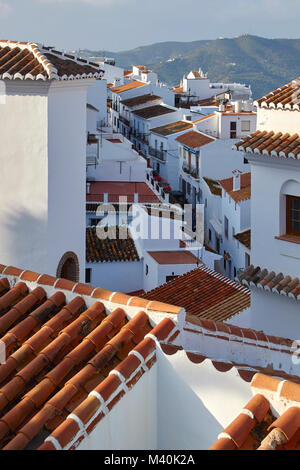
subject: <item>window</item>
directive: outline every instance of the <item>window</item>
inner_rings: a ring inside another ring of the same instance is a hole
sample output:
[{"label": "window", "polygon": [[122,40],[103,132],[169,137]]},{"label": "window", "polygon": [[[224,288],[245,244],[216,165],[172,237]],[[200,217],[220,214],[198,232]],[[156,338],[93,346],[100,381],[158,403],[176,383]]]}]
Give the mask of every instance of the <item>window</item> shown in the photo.
[{"label": "window", "polygon": [[249,132],[250,130],[250,120],[246,121],[241,121],[241,131],[244,132]]},{"label": "window", "polygon": [[235,229],[233,226],[232,228],[232,238],[234,238],[235,233]]},{"label": "window", "polygon": [[237,128],[237,124],[234,120],[233,122],[230,122],[230,137],[231,139],[235,139],[237,136],[237,131],[236,133]]},{"label": "window", "polygon": [[249,164],[249,163],[248,159],[244,157],[244,164]]},{"label": "window", "polygon": [[209,241],[211,241],[212,237],[212,233],[210,229],[209,230]]},{"label": "window", "polygon": [[300,236],[300,197],[290,196],[286,196],[286,232],[287,234],[296,235]]},{"label": "window", "polygon": [[187,193],[189,196],[191,191],[191,187],[190,183],[187,183]]},{"label": "window", "polygon": [[147,276],[149,271],[148,266],[146,263],[145,270],[145,275]]},{"label": "window", "polygon": [[249,267],[250,265],[250,255],[247,253],[245,253],[245,268]]},{"label": "window", "polygon": [[229,224],[228,220],[226,216],[224,216],[224,222],[225,234],[225,238],[228,239],[228,232]]},{"label": "window", "polygon": [[224,254],[223,255],[224,261],[223,259],[224,263],[224,269],[226,273],[226,261],[225,254],[226,256],[226,252],[224,249]]},{"label": "window", "polygon": [[234,278],[236,278],[237,274],[236,268],[234,266]]},{"label": "window", "polygon": [[86,283],[90,283],[91,281],[91,268],[86,268],[85,273],[85,281]]},{"label": "window", "polygon": [[168,282],[178,277],[178,275],[174,275],[170,276],[166,276],[166,282]]}]

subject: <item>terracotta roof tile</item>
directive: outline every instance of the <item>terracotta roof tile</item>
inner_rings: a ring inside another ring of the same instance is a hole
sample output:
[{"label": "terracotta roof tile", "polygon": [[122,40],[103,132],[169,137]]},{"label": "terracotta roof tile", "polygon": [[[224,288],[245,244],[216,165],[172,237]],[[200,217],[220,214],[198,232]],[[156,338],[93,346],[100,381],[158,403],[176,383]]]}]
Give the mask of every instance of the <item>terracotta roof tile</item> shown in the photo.
[{"label": "terracotta roof tile", "polygon": [[225,179],[219,181],[220,186],[224,189],[235,202],[238,202],[246,200],[251,198],[251,172],[247,173],[241,174],[240,179],[240,189],[234,191],[233,188],[233,177]]},{"label": "terracotta roof tile", "polygon": [[121,103],[122,104],[125,106],[130,108],[133,107],[145,104],[152,101],[161,100],[162,102],[162,98],[156,95],[150,94],[146,94],[144,95],[143,95],[135,97],[128,99],[122,100]]},{"label": "terracotta roof tile", "polygon": [[193,148],[193,149],[198,148],[213,142],[215,141],[215,139],[208,136],[197,131],[193,130],[192,130],[176,138],[176,141],[188,147]]},{"label": "terracotta roof tile", "polygon": [[35,43],[25,43],[10,41],[1,41],[0,42],[0,79],[14,79],[49,80],[53,79],[60,80],[84,78],[102,78],[103,72],[97,64],[88,61],[74,56],[57,51],[53,48],[49,48]]},{"label": "terracotta roof tile", "polygon": [[221,196],[222,194],[222,190],[220,186],[218,181],[205,177],[203,177],[204,180],[209,187],[210,191],[213,195]]},{"label": "terracotta roof tile", "polygon": [[173,123],[171,123],[166,125],[151,129],[151,132],[164,136],[168,136],[177,133],[185,131],[189,129],[193,128],[193,123],[185,121],[177,121]]},{"label": "terracotta roof tile", "polygon": [[[82,297],[75,294],[66,304],[66,296],[58,290],[49,299],[41,285],[29,290],[25,282],[18,282],[11,288],[8,280],[15,282],[15,270],[6,278],[4,274],[0,281],[0,326],[2,333],[1,340],[5,343],[7,359],[0,367],[0,448],[8,449],[37,448],[40,444],[43,449],[49,449],[49,441],[43,442],[45,433],[51,433],[60,445],[69,448],[75,445],[71,441],[79,430],[77,422],[70,418],[69,412],[75,413],[87,427],[89,433],[105,414],[98,411],[103,403],[96,397],[101,396],[107,410],[111,409],[121,398],[155,362],[156,341],[172,340],[178,332],[174,322],[167,317],[152,330],[148,316],[143,310],[128,320],[123,308],[117,308],[107,317],[103,303],[97,301],[97,293],[105,294],[105,290],[92,288],[83,284],[75,284],[63,279],[58,280],[48,276],[33,276],[35,281],[42,282],[46,289],[53,285],[70,291],[74,289],[87,296],[94,292],[94,301],[88,309]],[[178,313],[180,308],[157,302],[147,301],[148,310],[165,309],[170,313]],[[110,301],[124,303],[138,298],[110,292]],[[127,387],[125,391],[120,376],[126,381]],[[78,437],[78,442],[84,438],[84,434]],[[30,273],[30,284],[34,273]],[[150,337],[144,338],[150,332]]]},{"label": "terracotta roof tile", "polygon": [[118,94],[137,88],[139,88],[146,85],[146,83],[139,81],[131,81],[133,82],[126,83],[126,84],[115,87],[112,87],[111,90],[114,93]]},{"label": "terracotta roof tile", "polygon": [[238,277],[239,282],[244,285],[249,287],[253,286],[264,289],[264,290],[282,295],[287,296],[296,300],[300,300],[300,282],[299,278],[293,278],[290,276],[284,276],[283,273],[276,274],[274,271],[269,272],[267,269],[263,269],[259,267],[255,267],[251,265],[242,272]]},{"label": "terracotta roof tile", "polygon": [[155,300],[168,303],[171,301],[177,305],[183,307],[188,314],[194,315],[204,319],[221,320],[227,319],[250,306],[250,293],[248,289],[240,290],[238,284],[211,270],[203,265],[193,270],[166,283],[151,291],[146,293],[143,297],[149,300]]},{"label": "terracotta roof tile", "polygon": [[163,115],[172,113],[176,112],[176,109],[168,108],[167,106],[159,105],[154,105],[156,106],[152,106],[140,109],[133,112],[133,114],[140,117],[144,119],[149,119]]},{"label": "terracotta roof tile", "polygon": [[235,238],[241,243],[249,249],[251,249],[251,231],[250,229],[245,231],[234,235],[234,239]]},{"label": "terracotta roof tile", "polygon": [[254,154],[258,156],[281,157],[285,158],[300,159],[300,137],[298,133],[293,134],[278,132],[257,131],[244,138],[233,146],[233,149]]},{"label": "terracotta roof tile", "polygon": [[300,98],[300,77],[287,84],[271,92],[259,99],[255,102],[259,107],[264,108],[286,109],[299,110]]},{"label": "terracotta roof tile", "polygon": [[139,257],[133,239],[132,239],[128,229],[128,236],[124,239],[119,239],[119,228],[115,226],[116,234],[116,239],[108,238],[102,240],[98,238],[96,228],[94,227],[90,227],[86,229],[86,260],[88,263],[101,262],[139,261]]}]

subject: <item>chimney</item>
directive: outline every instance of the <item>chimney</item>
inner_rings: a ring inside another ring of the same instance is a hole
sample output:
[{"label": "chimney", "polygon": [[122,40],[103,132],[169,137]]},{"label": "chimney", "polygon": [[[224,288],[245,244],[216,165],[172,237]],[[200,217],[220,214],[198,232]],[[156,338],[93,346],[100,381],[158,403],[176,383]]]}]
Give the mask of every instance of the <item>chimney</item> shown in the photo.
[{"label": "chimney", "polygon": [[238,170],[234,170],[232,171],[233,175],[233,191],[237,191],[241,189],[241,176],[242,172]]},{"label": "chimney", "polygon": [[90,185],[92,185],[88,182],[86,185],[86,190],[87,194],[90,194]]},{"label": "chimney", "polygon": [[134,193],[134,203],[136,203],[136,205],[139,201],[139,194],[138,193]]},{"label": "chimney", "polygon": [[104,203],[108,203],[108,193],[104,193]]},{"label": "chimney", "polygon": [[219,107],[219,111],[224,112],[225,110],[225,105],[224,104],[220,104]]}]

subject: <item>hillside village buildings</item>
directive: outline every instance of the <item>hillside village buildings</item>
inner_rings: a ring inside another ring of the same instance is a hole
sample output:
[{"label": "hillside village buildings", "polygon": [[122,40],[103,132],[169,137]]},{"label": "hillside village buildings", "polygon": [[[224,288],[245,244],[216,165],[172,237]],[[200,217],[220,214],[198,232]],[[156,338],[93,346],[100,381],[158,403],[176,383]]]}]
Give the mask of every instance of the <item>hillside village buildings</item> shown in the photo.
[{"label": "hillside village buildings", "polygon": [[[257,101],[257,119],[250,101],[250,89],[243,86],[213,88],[202,72],[188,74],[182,87],[195,85],[194,95],[209,104],[194,103],[197,109],[175,107],[159,91],[174,93],[157,83],[157,75],[140,65],[122,73],[109,69],[113,84],[104,79],[101,65],[37,44],[0,41],[0,77],[5,85],[5,104],[0,106],[1,159],[0,282],[0,343],[5,353],[0,359],[0,448],[6,450],[169,450],[231,450],[300,449],[300,374],[298,337],[300,198],[299,84],[296,80]],[[204,242],[178,236],[184,227],[188,236],[194,227],[184,224],[182,202],[203,203]],[[139,133],[148,134],[143,146],[135,135],[139,121]]]}]

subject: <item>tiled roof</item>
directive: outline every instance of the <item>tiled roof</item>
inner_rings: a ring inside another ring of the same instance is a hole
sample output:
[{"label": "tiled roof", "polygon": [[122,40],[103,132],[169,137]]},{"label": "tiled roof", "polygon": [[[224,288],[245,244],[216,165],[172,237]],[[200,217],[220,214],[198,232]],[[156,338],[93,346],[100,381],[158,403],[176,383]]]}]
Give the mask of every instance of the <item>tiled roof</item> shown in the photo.
[{"label": "tiled roof", "polygon": [[139,81],[133,81],[116,87],[112,87],[111,90],[114,93],[119,94],[124,92],[127,91],[147,85],[143,82]]},{"label": "tiled roof", "polygon": [[136,106],[137,106],[150,102],[158,100],[162,100],[162,98],[156,95],[150,94],[147,94],[140,96],[124,100],[121,101],[122,104],[130,108]]},{"label": "tiled roof", "polygon": [[119,238],[119,227],[109,227],[115,233],[116,237],[115,239],[109,238],[103,239],[99,239],[97,235],[96,227],[87,227],[86,232],[86,260],[88,263],[101,262],[114,262],[139,261],[139,257],[133,240],[128,229],[127,232],[127,236],[124,240]]},{"label": "tiled roof", "polygon": [[196,120],[192,122],[196,123],[201,122],[205,120],[216,116],[216,115],[215,111],[214,113],[212,113]]},{"label": "tiled roof", "polygon": [[245,231],[234,235],[234,239],[235,238],[241,243],[249,249],[251,249],[251,231],[250,229]]},{"label": "tiled roof", "polygon": [[299,278],[293,278],[289,275],[285,275],[282,273],[277,274],[273,271],[269,272],[267,269],[263,269],[259,267],[255,267],[251,265],[242,272],[238,277],[239,282],[244,285],[251,287],[253,286],[264,289],[264,290],[282,295],[287,296],[296,300],[300,300],[300,282]]},{"label": "tiled roof", "polygon": [[188,251],[182,250],[170,250],[168,251],[148,251],[148,253],[158,264],[163,265],[185,264],[189,264],[193,265],[202,264],[202,262],[192,253]]},{"label": "tiled roof", "polygon": [[134,114],[144,119],[150,119],[159,116],[167,114],[176,112],[176,110],[175,109],[171,109],[165,106],[161,105],[156,105],[154,106],[147,107],[139,110],[134,111]]},{"label": "tiled roof", "polygon": [[251,172],[247,173],[241,174],[240,179],[240,190],[237,190],[233,191],[233,177],[222,180],[218,180],[220,185],[229,195],[235,202],[238,202],[250,199],[251,197]]},{"label": "tiled roof", "polygon": [[254,154],[279,157],[298,159],[300,158],[300,138],[299,134],[295,134],[291,135],[287,133],[260,131],[256,131],[233,146],[234,149]]},{"label": "tiled roof", "polygon": [[196,131],[192,130],[176,138],[176,141],[186,146],[195,149],[193,148],[198,148],[207,144],[211,143],[215,141],[215,139]]},{"label": "tiled roof", "polygon": [[218,182],[219,181],[214,180],[209,178],[203,177],[204,181],[206,182],[209,187],[210,191],[213,195],[221,196],[222,194],[222,190]]},{"label": "tiled roof", "polygon": [[151,129],[151,132],[162,135],[162,136],[166,136],[180,132],[193,128],[193,124],[189,122],[183,121],[175,121],[177,122],[171,123],[166,125]]},{"label": "tiled roof", "polygon": [[247,288],[241,290],[236,282],[232,281],[203,265],[195,269],[166,283],[151,291],[146,293],[145,298],[165,302],[171,301],[184,308],[188,314],[207,319],[219,321],[223,321],[244,310],[250,307],[250,293]]},{"label": "tiled roof", "polygon": [[[238,416],[226,427],[210,450],[300,450],[300,385],[290,381],[284,381],[258,373],[254,375],[251,384],[251,388],[254,395],[253,397],[240,412]],[[274,400],[277,407],[280,402],[286,402],[285,407],[281,413],[277,411],[278,417],[274,417],[272,410],[274,411]]]},{"label": "tiled roof", "polygon": [[86,197],[88,203],[95,202],[103,202],[105,193],[109,194],[108,195],[108,203],[115,203],[119,202],[119,198],[123,196],[127,196],[127,203],[134,203],[134,195],[136,192],[139,196],[139,203],[158,203],[161,201],[159,199],[152,190],[146,183],[142,182],[121,182],[113,181],[111,182],[101,181],[99,182],[91,182],[89,192]]},{"label": "tiled roof", "polygon": [[[179,334],[176,325],[170,318],[166,318],[153,328],[150,323],[147,312],[156,307],[162,313],[164,304],[141,299],[107,291],[103,289],[1,265],[0,294],[0,322],[1,338],[6,348],[6,360],[0,367],[0,447],[7,450],[28,449],[68,449],[76,446],[130,389],[144,373],[148,371],[156,360],[156,341],[171,340]],[[140,311],[128,318],[126,312],[129,305],[137,307]],[[166,310],[179,311],[174,306],[165,306]]]},{"label": "tiled roof", "polygon": [[255,104],[262,108],[289,109],[300,110],[300,77],[270,93],[259,99],[253,104]]},{"label": "tiled roof", "polygon": [[70,54],[64,53],[48,47],[33,43],[6,41],[2,40],[0,43],[0,79],[17,79],[46,80],[50,79],[63,80],[90,78],[99,78],[103,76],[103,72],[98,65]]}]

